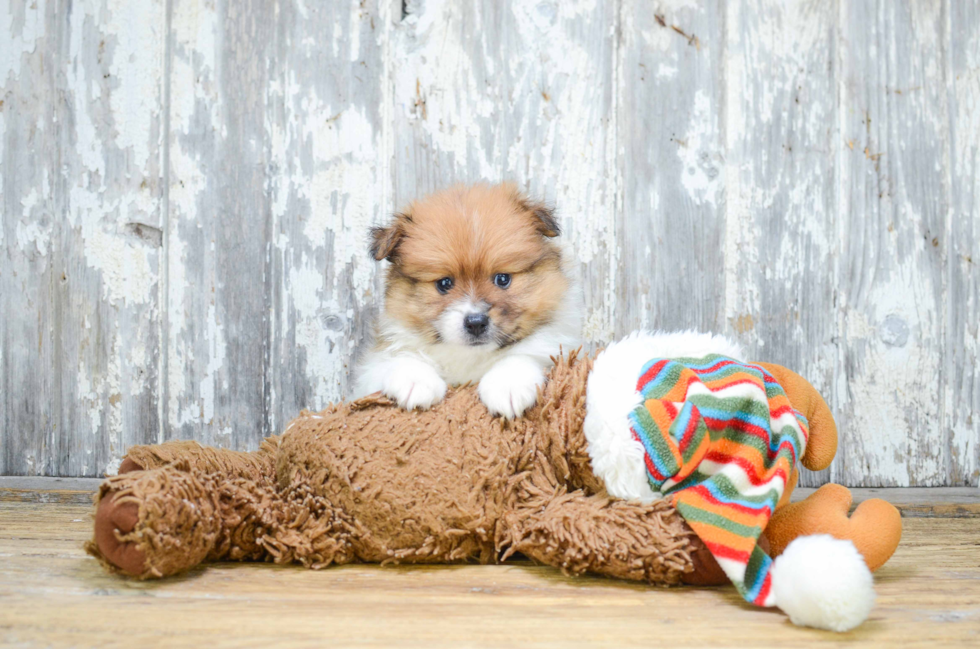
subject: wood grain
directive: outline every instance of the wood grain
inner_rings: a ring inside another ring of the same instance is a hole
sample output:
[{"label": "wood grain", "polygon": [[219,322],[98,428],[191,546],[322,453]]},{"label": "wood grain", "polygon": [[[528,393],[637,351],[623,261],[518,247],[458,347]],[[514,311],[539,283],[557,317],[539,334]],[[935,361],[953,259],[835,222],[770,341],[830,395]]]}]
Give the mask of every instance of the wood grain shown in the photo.
[{"label": "wood grain", "polygon": [[802,478],[810,486],[832,479],[856,486],[980,484],[980,227],[980,15],[975,2],[861,1],[517,0],[352,0],[345,2],[190,0],[11,0],[0,7],[0,474],[95,476],[114,470],[128,445],[181,437],[238,449],[254,448],[304,407],[317,408],[344,397],[380,299],[380,267],[365,254],[366,229],[422,193],[456,182],[509,179],[556,206],[584,301],[586,341],[593,349],[637,327],[709,329],[737,337],[757,359],[784,363],[805,374],[827,396],[841,429],[842,449],[830,470]]},{"label": "wood grain", "polygon": [[980,475],[980,372],[980,281],[980,199],[980,122],[977,118],[980,107],[980,37],[980,4],[951,1],[946,4],[948,57],[946,77],[950,119],[950,207],[948,214],[946,301],[946,333],[944,367],[944,431],[947,435],[950,484],[976,484]]},{"label": "wood grain", "polygon": [[168,267],[166,339],[165,411],[161,438],[197,439],[206,444],[252,449],[269,430],[271,367],[270,347],[272,198],[267,185],[272,134],[267,130],[266,98],[271,82],[276,20],[273,5],[265,2],[208,3],[195,0],[175,0],[172,4],[171,30],[169,134],[169,216],[166,249]]},{"label": "wood grain", "polygon": [[173,10],[173,65],[171,103],[169,282],[166,438],[189,438],[224,447],[255,449],[262,438],[277,432],[303,407],[320,407],[344,397],[351,363],[371,321],[361,313],[376,297],[375,266],[366,256],[366,230],[380,218],[384,204],[382,172],[376,163],[383,148],[381,120],[384,77],[381,41],[385,23],[372,2],[358,5],[250,2],[215,4],[175,0]]},{"label": "wood grain", "polygon": [[663,589],[593,577],[567,578],[554,569],[521,563],[492,566],[391,567],[353,565],[317,571],[261,564],[216,564],[179,578],[140,583],[107,574],[79,548],[90,532],[89,506],[0,502],[0,599],[0,643],[13,646],[130,647],[164,643],[174,647],[306,646],[327,643],[331,646],[506,647],[683,646],[808,647],[814,644],[855,647],[972,647],[980,635],[980,553],[976,545],[980,519],[906,519],[903,540],[892,560],[876,573],[877,604],[868,622],[852,632],[840,634],[795,627],[779,612],[753,608],[741,602],[734,589]]},{"label": "wood grain", "polygon": [[649,2],[623,2],[619,57],[617,117],[622,155],[623,207],[617,231],[621,273],[617,285],[617,336],[638,328],[723,330],[725,301],[724,212],[725,195],[724,82],[724,3],[666,3],[655,11]]},{"label": "wood grain", "polygon": [[159,429],[159,287],[162,231],[162,152],[165,40],[164,2],[150,0],[119,3],[103,0],[74,4],[63,2],[12,2],[0,9],[7,16],[0,51],[0,177],[2,185],[0,292],[0,463],[4,474],[96,475],[114,467],[129,445],[154,440]]},{"label": "wood grain", "polygon": [[[368,227],[385,220],[392,209],[386,172],[388,89],[385,72],[390,2],[313,3],[292,1],[278,3],[276,45],[271,61],[276,76],[267,96],[266,120],[272,154],[269,183],[272,203],[271,284],[271,375],[266,404],[269,432],[278,433],[301,409],[341,400],[348,392],[353,361],[368,336],[381,291],[376,262],[366,254]],[[328,47],[324,45],[324,35],[330,35]]]},{"label": "wood grain", "polygon": [[942,8],[940,3],[884,2],[873,4],[847,2],[842,20],[842,136],[846,145],[841,155],[842,195],[840,304],[842,311],[841,349],[845,358],[837,407],[842,432],[837,474],[845,484],[857,480],[868,486],[938,485],[947,482],[948,449],[942,424],[944,372],[943,366],[945,278],[949,192],[944,166],[948,150]]}]

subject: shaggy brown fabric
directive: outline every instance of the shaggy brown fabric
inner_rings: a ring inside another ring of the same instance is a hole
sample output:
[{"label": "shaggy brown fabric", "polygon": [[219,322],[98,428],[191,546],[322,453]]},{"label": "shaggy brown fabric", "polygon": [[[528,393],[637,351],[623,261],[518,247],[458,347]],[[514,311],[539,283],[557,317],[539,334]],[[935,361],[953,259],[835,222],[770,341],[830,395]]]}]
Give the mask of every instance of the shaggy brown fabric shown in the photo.
[{"label": "shaggy brown fabric", "polygon": [[304,411],[279,437],[269,438],[256,453],[235,453],[184,442],[131,448],[126,466],[143,468],[106,480],[98,496],[96,538],[87,548],[104,563],[144,579],[175,574],[206,560],[260,560],[298,562],[312,568],[353,561],[396,563],[496,562],[516,552],[574,575],[585,571],[660,584],[676,584],[693,571],[692,552],[698,549],[695,535],[667,501],[643,504],[611,499],[591,469],[582,428],[585,411],[585,387],[592,360],[573,353],[557,361],[535,407],[523,418],[509,422],[490,416],[472,386],[450,391],[444,401],[428,411],[406,412],[377,395],[314,413]]},{"label": "shaggy brown fabric", "polygon": [[[88,544],[87,549],[111,568],[110,558],[125,557],[123,565],[116,566],[143,578],[164,576],[183,571],[205,560],[214,546],[221,528],[214,500],[208,490],[212,485],[207,474],[194,475],[186,464],[161,469],[129,473],[108,479],[101,487],[97,497],[98,503],[109,502],[117,509],[137,508],[136,524],[132,530],[114,530],[116,545],[108,547],[98,541],[106,538],[105,530],[98,527],[99,521],[118,520],[118,516],[105,514],[102,507],[96,509],[96,540]],[[141,555],[144,559],[141,571],[137,573],[133,564]]]}]

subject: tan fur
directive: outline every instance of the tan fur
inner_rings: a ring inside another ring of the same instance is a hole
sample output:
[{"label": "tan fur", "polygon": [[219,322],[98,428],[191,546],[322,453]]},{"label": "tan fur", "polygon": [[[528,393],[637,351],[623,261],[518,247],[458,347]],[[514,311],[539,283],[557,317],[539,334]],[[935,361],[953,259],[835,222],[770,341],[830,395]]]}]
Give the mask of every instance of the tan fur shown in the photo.
[{"label": "tan fur", "polygon": [[[464,296],[489,304],[489,317],[502,334],[501,345],[517,342],[551,320],[568,288],[568,282],[562,271],[560,249],[548,238],[558,236],[558,228],[551,213],[544,206],[530,201],[511,184],[458,186],[414,202],[388,226],[373,231],[375,257],[389,259],[391,263],[386,276],[386,311],[389,316],[418,333],[431,343],[440,342],[433,323],[447,307]],[[506,290],[493,285],[498,272],[512,275],[512,283]],[[448,293],[442,294],[436,289],[436,281],[447,276],[456,283]]]}]

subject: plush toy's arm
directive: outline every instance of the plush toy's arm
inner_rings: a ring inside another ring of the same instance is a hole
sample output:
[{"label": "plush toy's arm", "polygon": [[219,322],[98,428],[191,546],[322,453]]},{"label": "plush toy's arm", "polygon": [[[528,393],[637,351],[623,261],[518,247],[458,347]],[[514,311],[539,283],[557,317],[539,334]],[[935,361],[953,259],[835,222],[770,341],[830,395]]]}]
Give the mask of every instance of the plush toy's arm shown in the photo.
[{"label": "plush toy's arm", "polygon": [[496,547],[503,551],[501,561],[516,551],[540,563],[557,567],[567,574],[577,575],[586,571],[621,578],[661,584],[679,584],[694,568],[691,557],[695,535],[665,500],[648,503],[625,501],[602,495],[587,495],[581,490],[567,492],[560,490],[556,495],[522,503],[503,516],[496,533]]},{"label": "plush toy's arm", "polygon": [[805,453],[800,462],[809,470],[821,470],[829,466],[836,453],[838,440],[837,429],[831,411],[820,394],[806,379],[783,366],[765,363],[755,363],[771,373],[783,388],[792,405],[807,418],[809,425],[809,436]]}]

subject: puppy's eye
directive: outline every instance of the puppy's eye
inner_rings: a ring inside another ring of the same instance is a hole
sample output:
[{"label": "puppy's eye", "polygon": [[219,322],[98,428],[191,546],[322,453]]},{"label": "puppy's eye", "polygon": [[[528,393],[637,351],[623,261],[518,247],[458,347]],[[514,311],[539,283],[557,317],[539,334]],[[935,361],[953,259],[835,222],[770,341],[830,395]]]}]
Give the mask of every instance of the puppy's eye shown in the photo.
[{"label": "puppy's eye", "polygon": [[436,281],[436,288],[440,294],[446,294],[453,287],[454,283],[453,279],[448,277],[444,277]]},{"label": "puppy's eye", "polygon": [[494,278],[494,284],[501,289],[505,289],[509,287],[512,279],[510,274],[502,273],[497,273]]}]

